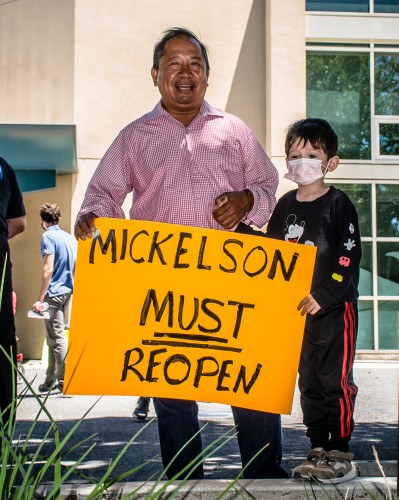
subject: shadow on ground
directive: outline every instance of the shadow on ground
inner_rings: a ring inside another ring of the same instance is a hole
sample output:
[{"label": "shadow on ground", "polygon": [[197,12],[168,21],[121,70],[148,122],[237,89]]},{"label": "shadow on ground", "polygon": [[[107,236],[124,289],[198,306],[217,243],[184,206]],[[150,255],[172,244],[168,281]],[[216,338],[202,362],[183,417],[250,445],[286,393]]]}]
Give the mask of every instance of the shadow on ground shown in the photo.
[{"label": "shadow on ground", "polygon": [[[63,464],[70,465],[77,461],[92,444],[96,443],[94,448],[79,468],[80,472],[96,480],[100,479],[106,470],[110,461],[115,459],[128,440],[144,426],[142,422],[129,418],[105,417],[107,418],[86,418],[64,447],[65,451],[80,441],[95,434],[91,439],[62,458]],[[153,420],[139,435],[127,450],[122,459],[112,473],[112,477],[116,477],[140,464],[150,460],[149,464],[123,480],[128,481],[144,481],[154,474],[159,477],[163,470],[160,452],[156,419]],[[380,460],[397,460],[397,425],[381,423],[357,423],[351,442],[351,450],[355,455],[355,460],[373,460],[372,444],[374,445],[379,455]],[[241,469],[240,457],[236,438],[233,438],[204,462],[206,479],[234,479]],[[288,472],[307,454],[309,445],[302,425],[297,424],[283,429],[284,446],[283,465]],[[209,422],[202,433],[204,448],[232,427],[231,423],[218,419]],[[27,451],[34,454],[48,429],[50,423],[39,421],[36,426]],[[33,421],[19,420],[16,425],[16,435],[25,438]],[[69,420],[57,420],[57,425],[62,439],[74,425],[75,421]],[[45,442],[41,452],[41,456],[49,456],[54,449],[54,434],[51,430],[49,437]],[[49,470],[43,480],[51,482],[53,478],[53,471]],[[70,482],[83,481],[77,477],[72,477]],[[206,425],[203,420],[200,425]],[[40,467],[39,461],[36,467]]]}]

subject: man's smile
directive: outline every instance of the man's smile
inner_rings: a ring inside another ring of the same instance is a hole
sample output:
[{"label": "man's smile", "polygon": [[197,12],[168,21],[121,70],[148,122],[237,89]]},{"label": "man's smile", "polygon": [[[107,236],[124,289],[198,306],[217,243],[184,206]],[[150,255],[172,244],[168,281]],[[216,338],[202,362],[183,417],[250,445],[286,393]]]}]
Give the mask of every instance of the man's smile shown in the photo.
[{"label": "man's smile", "polygon": [[189,92],[194,89],[194,85],[186,83],[177,83],[175,86],[178,90],[184,93]]}]

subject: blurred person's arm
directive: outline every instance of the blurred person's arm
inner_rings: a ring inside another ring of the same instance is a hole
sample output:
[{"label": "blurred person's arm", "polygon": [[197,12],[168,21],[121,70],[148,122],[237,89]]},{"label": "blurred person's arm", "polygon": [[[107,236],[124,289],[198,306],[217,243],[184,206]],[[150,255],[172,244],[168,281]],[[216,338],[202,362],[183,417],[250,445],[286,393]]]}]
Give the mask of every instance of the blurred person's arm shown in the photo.
[{"label": "blurred person's arm", "polygon": [[41,307],[40,307],[44,300],[45,295],[49,287],[54,268],[54,254],[45,254],[43,258],[44,262],[42,274],[42,278],[38,301],[33,305],[33,309],[37,312],[41,312]]},{"label": "blurred person's arm", "polygon": [[24,231],[26,227],[26,217],[24,214],[24,216],[13,218],[7,219],[8,231],[8,239],[10,239]]}]

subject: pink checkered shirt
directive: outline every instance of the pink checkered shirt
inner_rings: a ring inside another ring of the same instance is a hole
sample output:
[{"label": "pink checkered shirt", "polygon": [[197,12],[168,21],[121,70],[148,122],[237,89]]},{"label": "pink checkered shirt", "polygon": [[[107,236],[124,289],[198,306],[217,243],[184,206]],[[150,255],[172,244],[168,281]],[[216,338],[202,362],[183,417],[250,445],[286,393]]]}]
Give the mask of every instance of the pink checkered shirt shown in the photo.
[{"label": "pink checkered shirt", "polygon": [[165,111],[160,101],[152,111],[131,123],[120,132],[100,162],[88,186],[84,201],[77,217],[91,212],[100,217],[126,218],[121,207],[127,194],[133,190],[133,202],[129,213],[130,219],[154,221],[216,229],[224,229],[211,217],[215,198],[225,192],[249,189],[254,193],[254,206],[243,221],[261,228],[267,221],[276,203],[275,194],[278,183],[278,173],[252,132],[239,118],[211,107],[204,101],[196,118],[186,127]]}]

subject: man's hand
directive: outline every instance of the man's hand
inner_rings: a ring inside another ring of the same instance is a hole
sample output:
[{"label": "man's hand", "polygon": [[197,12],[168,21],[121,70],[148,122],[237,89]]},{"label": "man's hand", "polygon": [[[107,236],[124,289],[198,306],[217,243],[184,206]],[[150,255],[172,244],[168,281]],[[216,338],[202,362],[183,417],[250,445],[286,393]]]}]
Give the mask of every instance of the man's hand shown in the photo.
[{"label": "man's hand", "polygon": [[302,309],[301,315],[303,316],[307,313],[313,315],[321,309],[320,305],[318,303],[313,297],[310,293],[309,295],[302,300],[298,306],[297,311],[298,309],[298,311]]},{"label": "man's hand", "polygon": [[43,302],[39,300],[33,304],[33,310],[37,313],[41,313],[43,310]]},{"label": "man's hand", "polygon": [[222,194],[215,199],[215,207],[212,212],[213,218],[225,229],[232,229],[243,219],[249,208],[249,200],[247,194],[243,191],[236,192],[227,192]]},{"label": "man's hand", "polygon": [[86,237],[91,238],[96,229],[95,224],[96,215],[92,213],[89,213],[80,217],[76,224],[74,232],[75,238],[77,239],[81,238],[82,240],[86,240]]}]

